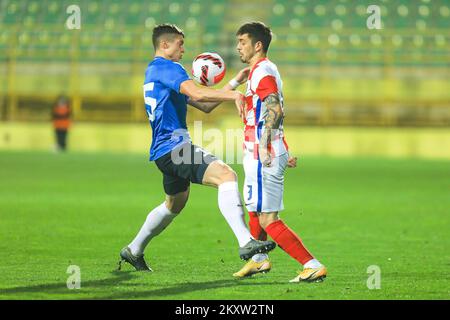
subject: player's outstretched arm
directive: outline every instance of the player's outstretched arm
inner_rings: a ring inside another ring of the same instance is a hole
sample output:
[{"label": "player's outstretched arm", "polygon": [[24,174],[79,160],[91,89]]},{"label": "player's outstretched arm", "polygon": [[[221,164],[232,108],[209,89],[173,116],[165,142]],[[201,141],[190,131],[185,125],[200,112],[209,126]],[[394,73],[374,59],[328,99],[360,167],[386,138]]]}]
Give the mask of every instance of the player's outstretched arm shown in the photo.
[{"label": "player's outstretched arm", "polygon": [[[192,100],[190,97],[187,103],[190,105],[206,113],[210,113],[211,112],[218,106],[222,103],[222,101],[216,102],[203,102]],[[222,90],[229,91],[234,90],[234,89],[230,83],[227,83],[222,89]]]},{"label": "player's outstretched arm", "polygon": [[260,159],[262,163],[266,166],[270,166],[272,160],[270,154],[268,150],[268,146],[271,140],[272,130],[278,130],[283,117],[283,112],[279,98],[278,94],[273,93],[267,96],[263,102],[265,107],[266,111],[264,118],[265,122],[265,129],[262,134],[260,139],[259,150]]},{"label": "player's outstretched arm", "polygon": [[215,108],[221,104],[221,102],[200,102],[189,99],[187,102],[190,105],[206,113],[208,113],[212,112]]},{"label": "player's outstretched arm", "polygon": [[[219,91],[231,91],[237,88],[241,84],[247,80],[250,69],[251,68],[247,67],[239,71],[237,75]],[[209,113],[215,109],[223,100],[218,101],[214,102],[205,102],[200,100],[196,100],[192,98],[193,97],[189,96],[188,104],[206,113]],[[213,88],[208,90],[214,90]],[[180,91],[182,92],[180,87]],[[203,88],[198,88],[201,89]]]},{"label": "player's outstretched arm", "polygon": [[200,87],[196,86],[193,80],[187,80],[181,83],[180,92],[188,96],[192,101],[205,102],[213,102],[234,101],[240,99],[242,95],[240,92],[234,91],[228,91],[221,89],[213,89],[205,87]]}]

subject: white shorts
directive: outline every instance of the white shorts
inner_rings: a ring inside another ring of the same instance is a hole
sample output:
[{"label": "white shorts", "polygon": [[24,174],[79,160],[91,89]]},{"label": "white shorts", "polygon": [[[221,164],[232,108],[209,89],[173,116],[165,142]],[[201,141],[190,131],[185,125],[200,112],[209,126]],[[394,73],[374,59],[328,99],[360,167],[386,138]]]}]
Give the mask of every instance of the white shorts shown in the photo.
[{"label": "white shorts", "polygon": [[286,153],[273,159],[271,168],[263,166],[259,160],[253,158],[253,154],[246,153],[243,160],[243,164],[245,173],[245,178],[243,192],[244,202],[248,211],[251,212],[278,212],[284,209],[283,201],[284,181],[284,173],[287,166],[288,158],[288,153]]}]

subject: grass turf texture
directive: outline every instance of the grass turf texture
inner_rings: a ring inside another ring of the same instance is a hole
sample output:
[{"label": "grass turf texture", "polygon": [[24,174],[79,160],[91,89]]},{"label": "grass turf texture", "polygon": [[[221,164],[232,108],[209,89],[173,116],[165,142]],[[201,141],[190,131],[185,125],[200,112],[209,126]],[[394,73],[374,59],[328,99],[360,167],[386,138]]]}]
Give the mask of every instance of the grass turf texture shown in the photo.
[{"label": "grass turf texture", "polygon": [[[153,163],[148,163],[145,155],[15,152],[1,152],[0,157],[0,247],[3,257],[0,266],[0,299],[300,299],[449,299],[449,265],[450,162],[440,161],[408,160],[312,158],[301,159],[298,169],[289,170],[286,177],[285,198],[286,209],[281,216],[300,235],[307,246],[329,269],[329,275],[325,282],[317,284],[289,284],[299,265],[278,247],[271,255],[274,265],[270,273],[236,281],[231,275],[244,264],[238,257],[237,244],[231,231],[217,208],[217,191],[212,188],[192,185],[190,200],[183,213],[147,248],[146,257],[155,273],[136,273],[127,264],[120,273],[115,271],[119,250],[133,238],[150,210],[163,201],[161,177]],[[68,265],[78,265],[81,269],[81,290],[69,290],[66,286]],[[372,264],[381,268],[381,289],[369,290],[366,283],[369,276],[367,269]],[[243,172],[240,166],[234,166],[242,184]]]}]

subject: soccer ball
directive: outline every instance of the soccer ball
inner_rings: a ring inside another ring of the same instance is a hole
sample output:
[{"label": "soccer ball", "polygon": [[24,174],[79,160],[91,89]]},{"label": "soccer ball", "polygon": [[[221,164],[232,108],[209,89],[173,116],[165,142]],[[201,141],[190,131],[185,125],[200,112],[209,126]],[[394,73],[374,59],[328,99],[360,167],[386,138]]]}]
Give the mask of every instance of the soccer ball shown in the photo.
[{"label": "soccer ball", "polygon": [[211,52],[205,52],[198,55],[194,60],[192,66],[192,74],[195,81],[204,86],[212,86],[219,83],[223,78],[225,74],[226,70],[224,61],[219,54]]}]

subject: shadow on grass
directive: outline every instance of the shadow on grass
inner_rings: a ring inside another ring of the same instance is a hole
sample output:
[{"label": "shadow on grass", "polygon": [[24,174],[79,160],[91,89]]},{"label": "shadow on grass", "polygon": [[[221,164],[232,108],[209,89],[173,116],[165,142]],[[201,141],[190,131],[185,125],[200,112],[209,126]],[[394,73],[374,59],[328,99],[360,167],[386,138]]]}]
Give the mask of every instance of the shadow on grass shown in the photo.
[{"label": "shadow on grass", "polygon": [[[134,271],[113,271],[111,273],[114,277],[103,279],[86,281],[82,281],[80,290],[68,290],[65,282],[16,287],[12,288],[0,289],[0,299],[8,298],[8,295],[26,294],[25,299],[30,299],[29,294],[44,294],[43,299],[79,299],[75,296],[86,294],[90,296],[82,299],[140,299],[163,298],[166,296],[176,295],[198,291],[231,287],[276,285],[282,284],[279,282],[254,282],[255,278],[249,278],[241,280],[232,279],[200,282],[190,282],[175,284],[171,284],[164,288],[145,290],[139,290],[143,287],[148,288],[152,284],[146,281],[138,284],[134,283],[126,283],[127,281],[138,278]],[[133,291],[119,292],[112,293],[119,287],[123,287],[133,288]],[[214,295],[205,299],[214,299]],[[104,291],[109,292],[106,296]],[[158,284],[159,288],[163,285]],[[95,291],[100,289],[101,292]]]},{"label": "shadow on grass", "polygon": [[[33,293],[48,294],[50,295],[55,294],[59,295],[58,298],[64,298],[65,295],[69,295],[73,296],[74,294],[83,293],[81,290],[69,290],[67,287],[66,282],[63,281],[56,283],[34,285],[32,286],[25,286],[9,288],[0,288],[0,296],[6,297],[10,294]],[[131,271],[125,272],[114,271],[110,273],[115,277],[109,278],[96,280],[84,281],[81,282],[81,288],[87,287],[88,288],[106,288],[115,286],[119,285],[123,282],[130,280],[136,277]]]}]

